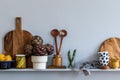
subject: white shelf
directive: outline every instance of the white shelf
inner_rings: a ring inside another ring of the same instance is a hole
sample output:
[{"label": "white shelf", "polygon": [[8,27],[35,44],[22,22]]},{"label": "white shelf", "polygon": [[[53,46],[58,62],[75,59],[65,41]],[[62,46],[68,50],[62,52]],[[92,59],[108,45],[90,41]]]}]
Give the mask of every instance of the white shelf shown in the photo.
[{"label": "white shelf", "polygon": [[52,71],[58,71],[62,72],[75,71],[80,71],[77,69],[0,69],[0,73],[2,71],[47,71],[45,72]]},{"label": "white shelf", "polygon": [[120,69],[105,69],[107,70],[103,69],[90,69],[90,71],[97,72],[98,71],[102,71],[100,72],[105,71],[103,72],[108,71],[106,72],[110,71],[108,72],[120,71]]},{"label": "white shelf", "polygon": [[[8,71],[12,72],[16,71],[20,72],[18,71],[27,71],[25,72],[34,71],[32,72],[36,71],[34,72],[40,71],[38,72],[42,71],[47,72],[53,71],[51,72],[58,72],[56,71],[61,72],[70,72],[74,71],[75,72],[79,72],[83,70],[75,69],[0,69],[0,72],[4,71],[2,72],[6,71],[4,72],[10,72]],[[120,71],[120,69],[107,69],[109,70],[101,69],[88,69],[88,71],[93,72],[113,72],[117,71],[115,72]]]}]

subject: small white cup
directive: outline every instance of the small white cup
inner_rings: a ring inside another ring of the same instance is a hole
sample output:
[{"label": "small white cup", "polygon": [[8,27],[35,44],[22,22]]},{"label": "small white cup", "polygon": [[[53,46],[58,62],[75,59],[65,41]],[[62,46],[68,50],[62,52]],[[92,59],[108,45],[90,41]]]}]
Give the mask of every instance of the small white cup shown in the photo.
[{"label": "small white cup", "polygon": [[101,66],[107,66],[109,62],[109,58],[108,51],[104,51],[102,52],[98,52],[98,56],[99,62]]}]

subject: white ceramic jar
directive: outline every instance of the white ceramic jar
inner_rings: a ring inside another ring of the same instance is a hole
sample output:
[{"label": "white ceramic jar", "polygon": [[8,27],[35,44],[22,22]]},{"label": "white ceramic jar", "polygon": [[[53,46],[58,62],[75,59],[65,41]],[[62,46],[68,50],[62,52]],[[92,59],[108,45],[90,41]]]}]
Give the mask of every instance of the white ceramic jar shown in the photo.
[{"label": "white ceramic jar", "polygon": [[102,51],[104,52],[98,52],[98,56],[99,62],[101,66],[107,66],[109,62],[109,56],[107,51]]},{"label": "white ceramic jar", "polygon": [[46,69],[46,65],[48,58],[48,56],[31,56],[31,59],[33,63],[33,69]]}]

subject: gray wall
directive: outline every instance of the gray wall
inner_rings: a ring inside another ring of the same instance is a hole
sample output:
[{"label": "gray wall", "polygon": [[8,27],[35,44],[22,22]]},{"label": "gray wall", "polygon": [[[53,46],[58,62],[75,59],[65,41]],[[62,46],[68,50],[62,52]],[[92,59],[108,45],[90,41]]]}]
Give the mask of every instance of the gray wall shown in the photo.
[{"label": "gray wall", "polygon": [[0,80],[12,80],[10,79],[15,80],[22,80],[20,79],[25,80],[115,80],[113,79],[119,80],[120,76],[119,78],[119,72],[94,72],[89,76],[85,76],[81,73],[71,72],[0,72]]},{"label": "gray wall", "polygon": [[[29,31],[34,35],[39,35],[44,39],[44,43],[49,43],[54,44],[52,36],[50,34],[50,30],[54,28],[62,29],[66,29],[68,31],[68,35],[64,40],[61,54],[63,58],[63,64],[66,65],[68,64],[67,58],[66,54],[69,49],[74,50],[72,49],[77,49],[77,53],[76,62],[82,62],[90,60],[95,60],[96,58],[97,52],[101,43],[106,39],[110,37],[119,37],[120,33],[120,4],[119,6],[120,2],[119,0],[0,0],[0,48],[0,52],[4,51],[3,50],[3,38],[6,33],[11,30],[15,28],[14,22],[14,18],[17,16],[22,16],[23,18],[23,29],[25,29]],[[56,79],[59,80],[79,80],[96,80],[100,79],[105,80],[114,80],[112,79],[117,78],[119,79],[120,77],[117,72],[92,72],[93,75],[86,77],[83,74],[71,72],[0,72],[0,78],[5,80],[9,80],[10,77],[13,80],[21,80],[21,78],[23,78],[22,80],[41,80],[39,79],[48,80]],[[107,77],[102,77],[105,76]]]}]

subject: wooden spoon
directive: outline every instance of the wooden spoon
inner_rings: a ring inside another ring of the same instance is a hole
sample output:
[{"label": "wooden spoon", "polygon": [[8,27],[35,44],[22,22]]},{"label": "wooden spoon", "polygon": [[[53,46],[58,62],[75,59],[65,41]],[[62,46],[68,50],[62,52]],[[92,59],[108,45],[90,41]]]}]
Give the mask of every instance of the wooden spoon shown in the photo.
[{"label": "wooden spoon", "polygon": [[51,34],[54,38],[55,42],[56,52],[57,56],[59,54],[58,49],[57,36],[59,35],[59,31],[57,29],[53,29],[51,32]]},{"label": "wooden spoon", "polygon": [[60,45],[59,49],[59,53],[60,53],[62,45],[63,39],[67,34],[67,31],[65,30],[60,30],[59,36],[61,37]]}]

